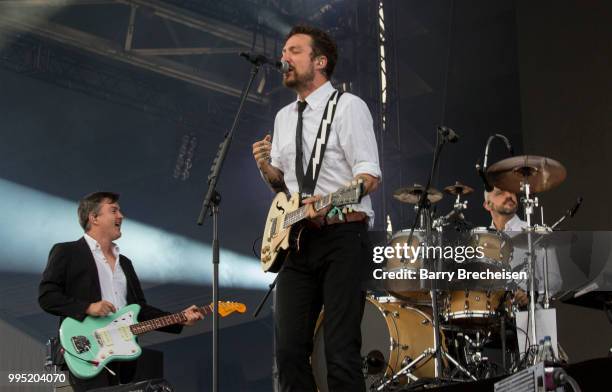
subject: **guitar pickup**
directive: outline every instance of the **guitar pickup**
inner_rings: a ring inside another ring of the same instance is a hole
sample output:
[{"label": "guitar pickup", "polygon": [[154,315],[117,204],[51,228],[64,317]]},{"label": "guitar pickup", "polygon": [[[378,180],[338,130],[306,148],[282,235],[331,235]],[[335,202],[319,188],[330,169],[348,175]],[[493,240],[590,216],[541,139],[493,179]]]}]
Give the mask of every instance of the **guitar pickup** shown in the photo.
[{"label": "guitar pickup", "polygon": [[271,222],[271,226],[270,233],[273,237],[276,234],[277,218],[273,218]]},{"label": "guitar pickup", "polygon": [[99,331],[94,332],[94,335],[99,345],[99,346],[103,347],[108,346],[112,346],[113,342],[111,337],[109,333],[103,330],[99,330]]}]

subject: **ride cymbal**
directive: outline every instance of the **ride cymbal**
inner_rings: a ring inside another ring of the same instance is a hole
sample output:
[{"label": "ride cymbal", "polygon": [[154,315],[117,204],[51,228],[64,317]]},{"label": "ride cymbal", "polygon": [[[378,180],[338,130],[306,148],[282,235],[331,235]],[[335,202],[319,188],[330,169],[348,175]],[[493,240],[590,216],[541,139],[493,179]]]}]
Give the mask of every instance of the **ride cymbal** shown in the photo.
[{"label": "ride cymbal", "polygon": [[487,169],[486,175],[490,183],[501,189],[516,193],[521,192],[521,182],[526,182],[530,184],[530,192],[535,193],[540,193],[554,188],[562,183],[565,179],[567,175],[565,167],[557,161],[552,159],[540,156],[535,156],[525,155],[508,158],[495,163]]}]

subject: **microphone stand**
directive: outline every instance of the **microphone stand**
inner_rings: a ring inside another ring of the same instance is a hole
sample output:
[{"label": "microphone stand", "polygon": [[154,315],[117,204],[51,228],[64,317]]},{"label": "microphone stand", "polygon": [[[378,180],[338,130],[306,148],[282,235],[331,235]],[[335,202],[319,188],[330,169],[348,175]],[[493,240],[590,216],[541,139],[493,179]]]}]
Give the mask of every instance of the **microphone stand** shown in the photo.
[{"label": "microphone stand", "polygon": [[[443,147],[450,139],[443,134],[444,127],[438,127],[436,137],[436,145],[431,169],[427,183],[419,198],[418,207],[408,238],[408,244],[411,244],[414,231],[424,210],[427,215],[424,220],[425,224],[426,238],[427,245],[433,242],[432,221],[429,209],[431,205],[428,198],[428,191],[438,168],[440,155]],[[438,298],[437,280],[434,278],[430,291],[432,303],[432,320],[434,332],[434,345],[433,349],[423,353],[422,356],[434,355],[435,372],[435,378],[438,379],[442,376],[442,355],[472,379],[477,380],[472,374],[447,353],[441,351],[441,343],[440,324],[438,306]],[[409,366],[414,364],[415,360],[408,365],[381,387],[386,386],[389,381],[397,378],[400,373],[408,371]],[[429,263],[434,269],[434,273],[438,268],[438,264],[442,261],[439,259]],[[418,357],[419,361],[424,358]]]},{"label": "microphone stand", "polygon": [[[473,380],[478,380],[471,373],[456,360],[447,353],[442,351],[441,346],[441,336],[440,331],[437,292],[437,283],[435,278],[430,289],[432,304],[432,321],[434,332],[434,348],[428,348],[392,376],[380,384],[375,390],[381,391],[398,380],[401,375],[405,375],[415,381],[415,377],[411,374],[412,369],[426,359],[429,360],[433,355],[435,367],[435,379],[438,383],[442,374],[442,356]],[[439,164],[439,159],[442,148],[448,141],[453,142],[457,140],[456,134],[454,140],[445,132],[448,128],[442,127],[438,127],[436,135],[436,147],[434,151],[434,156],[430,174],[426,186],[420,196],[418,203],[418,208],[408,238],[408,244],[412,244],[412,237],[423,210],[427,213],[424,220],[426,233],[426,245],[432,244],[432,222],[430,209],[431,205],[428,198],[428,191]],[[437,270],[436,264],[442,261],[439,259],[430,264]]]},{"label": "microphone stand", "polygon": [[262,63],[260,58],[253,59],[247,58],[252,64],[250,77],[241,94],[239,106],[230,131],[226,133],[224,141],[219,146],[218,151],[213,161],[208,179],[208,189],[206,194],[198,217],[197,224],[201,226],[204,222],[205,216],[211,214],[213,218],[212,261],[213,267],[213,381],[212,392],[218,392],[219,379],[219,315],[218,311],[219,293],[218,283],[219,269],[219,247],[218,225],[219,207],[221,200],[221,196],[216,189],[221,170],[228,153],[234,133],[238,125],[245,101]]},{"label": "microphone stand", "polygon": [[512,147],[508,138],[502,134],[494,134],[488,137],[486,144],[484,156],[483,165],[481,166],[479,161],[476,165],[477,172],[484,184],[485,190],[490,193],[493,189],[493,186],[489,182],[486,176],[486,172],[488,161],[489,150],[491,142],[496,138],[501,139],[504,143],[507,149],[511,156],[514,156],[514,152]]}]

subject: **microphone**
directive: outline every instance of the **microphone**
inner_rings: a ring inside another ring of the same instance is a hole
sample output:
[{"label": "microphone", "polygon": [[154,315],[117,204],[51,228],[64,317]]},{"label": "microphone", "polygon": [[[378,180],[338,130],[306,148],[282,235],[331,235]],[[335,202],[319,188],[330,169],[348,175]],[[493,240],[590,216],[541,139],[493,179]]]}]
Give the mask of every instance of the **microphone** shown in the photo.
[{"label": "microphone", "polygon": [[583,199],[582,197],[578,197],[574,206],[567,210],[563,216],[556,222],[551,226],[553,230],[569,217],[569,218],[573,218],[582,203]]},{"label": "microphone", "polygon": [[438,129],[439,134],[443,137],[446,142],[455,143],[459,140],[459,137],[457,133],[452,129],[444,126],[439,126]]},{"label": "microphone", "polygon": [[577,212],[579,208],[582,203],[583,199],[582,197],[578,197],[576,203],[567,213],[568,213],[570,218],[573,218],[574,216]]},{"label": "microphone", "polygon": [[502,140],[511,156],[514,156],[514,152],[511,144],[508,138],[501,134],[494,134],[489,137],[486,144],[483,165],[481,166],[479,161],[476,165],[476,168],[479,176],[482,180],[486,191],[490,193],[493,189],[493,187],[488,181],[485,174],[487,168],[488,158],[489,151],[490,145],[493,139],[498,138]]},{"label": "microphone", "polygon": [[490,192],[493,190],[493,186],[491,185],[486,177],[483,167],[482,168],[479,161],[476,165],[476,170],[484,185],[484,190],[485,188],[486,192]]},{"label": "microphone", "polygon": [[240,56],[244,57],[248,61],[255,65],[269,65],[273,67],[282,73],[286,73],[290,71],[291,67],[289,63],[285,60],[281,59],[281,60],[272,59],[261,54],[254,53],[248,52],[241,52]]}]

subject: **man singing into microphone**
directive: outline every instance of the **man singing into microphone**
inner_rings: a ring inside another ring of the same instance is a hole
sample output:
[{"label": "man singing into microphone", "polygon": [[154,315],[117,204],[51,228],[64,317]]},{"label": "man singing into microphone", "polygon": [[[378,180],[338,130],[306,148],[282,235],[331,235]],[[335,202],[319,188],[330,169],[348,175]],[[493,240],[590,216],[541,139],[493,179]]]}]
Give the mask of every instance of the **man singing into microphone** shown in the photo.
[{"label": "man singing into microphone", "polygon": [[[325,211],[316,213],[311,206],[309,225],[303,236],[299,253],[292,250],[279,274],[276,289],[276,355],[281,391],[317,391],[310,363],[315,325],[323,304],[325,311],[323,323],[329,391],[365,391],[360,354],[361,340],[360,325],[365,296],[359,275],[362,265],[370,262],[368,226],[373,224],[374,215],[369,196],[365,196],[359,204],[352,206],[352,212],[331,216]],[[381,177],[372,117],[364,101],[349,93],[338,94],[330,82],[337,60],[337,46],[328,34],[313,27],[295,26],[288,35],[282,53],[282,59],[289,63],[290,71],[284,74],[283,84],[297,93],[297,100],[282,108],[276,115],[273,141],[269,135],[253,145],[253,155],[264,178],[274,191],[302,192],[304,204],[312,204],[318,196],[336,191],[355,178],[363,180],[365,192],[370,193],[376,189]]]}]

